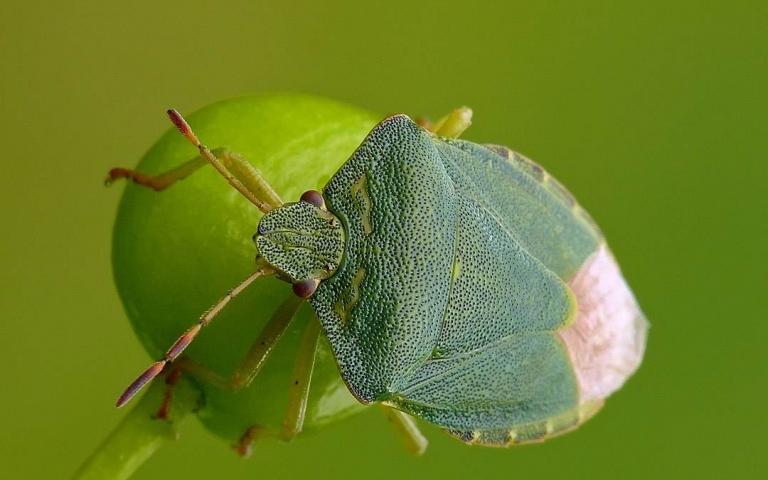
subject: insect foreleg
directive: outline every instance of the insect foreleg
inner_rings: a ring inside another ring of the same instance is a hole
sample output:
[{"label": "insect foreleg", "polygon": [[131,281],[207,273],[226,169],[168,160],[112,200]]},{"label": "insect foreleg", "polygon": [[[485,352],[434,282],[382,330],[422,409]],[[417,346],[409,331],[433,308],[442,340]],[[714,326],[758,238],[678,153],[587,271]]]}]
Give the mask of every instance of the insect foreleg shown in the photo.
[{"label": "insect foreleg", "polygon": [[[215,159],[219,163],[213,165],[226,179],[234,187],[264,213],[283,205],[282,200],[258,170],[240,154],[229,150],[220,148],[212,151],[207,151],[208,161],[212,163],[211,159]],[[202,149],[208,149],[201,147],[202,157],[207,155]]]},{"label": "insect foreleg", "polygon": [[312,374],[314,368],[318,338],[320,333],[320,321],[313,316],[306,327],[295,363],[291,384],[289,388],[289,396],[288,405],[283,422],[281,435],[284,440],[290,440],[302,431],[305,417]]},{"label": "insect foreleg", "polygon": [[262,265],[258,269],[230,291],[200,317],[196,323],[177,339],[165,353],[162,358],[151,365],[132,382],[119,397],[116,405],[118,408],[124,405],[132,398],[149,382],[163,371],[166,366],[178,358],[183,352],[194,340],[202,329],[210,323],[232,299],[237,296],[257,279],[275,272],[268,266]]},{"label": "insect foreleg", "polygon": [[394,408],[381,404],[381,407],[403,441],[406,448],[409,452],[415,455],[422,455],[426,450],[428,446],[428,441],[419,429],[414,419],[409,415]]},{"label": "insect foreleg", "polygon": [[222,389],[237,391],[249,386],[258,374],[279,340],[287,328],[304,299],[291,295],[278,307],[255,341],[242,361],[230,376],[226,377],[219,374],[205,366],[186,357],[180,358],[177,363],[183,371],[191,374],[201,380]]},{"label": "insect foreleg", "polygon": [[167,374],[165,380],[165,391],[163,395],[163,399],[160,406],[155,414],[155,418],[162,420],[168,420],[173,397],[180,377],[182,372],[179,368],[173,367]]},{"label": "insect foreleg", "polygon": [[178,181],[187,177],[209,162],[229,183],[258,208],[265,213],[282,205],[282,201],[278,195],[257,169],[241,155],[226,149],[217,149],[212,151],[202,144],[186,122],[176,110],[169,110],[168,114],[172,121],[186,138],[198,148],[200,155],[166,172],[156,175],[150,175],[124,168],[113,168],[109,173],[105,183],[108,185],[120,178],[127,178],[137,184],[151,188],[156,191],[161,191]]},{"label": "insect foreleg", "polygon": [[104,184],[110,185],[115,181],[122,178],[130,180],[139,185],[147,187],[159,192],[167,188],[176,182],[185,178],[193,173],[201,167],[207,164],[207,160],[199,156],[172,169],[157,175],[149,175],[133,170],[118,167],[110,170]]}]

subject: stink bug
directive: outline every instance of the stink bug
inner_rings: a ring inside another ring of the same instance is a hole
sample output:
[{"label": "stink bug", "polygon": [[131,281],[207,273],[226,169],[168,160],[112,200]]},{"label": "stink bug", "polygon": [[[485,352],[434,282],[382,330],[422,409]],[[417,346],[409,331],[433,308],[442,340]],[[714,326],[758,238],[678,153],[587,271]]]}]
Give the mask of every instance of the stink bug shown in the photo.
[{"label": "stink bug", "polygon": [[[283,435],[288,439],[301,430],[318,336],[323,333],[330,343],[344,382],[360,403],[381,403],[409,436],[415,451],[423,451],[424,442],[410,416],[436,424],[466,443],[499,447],[542,440],[574,428],[593,415],[638,367],[644,351],[647,323],[596,225],[565,188],[534,162],[502,146],[477,144],[457,139],[470,124],[471,110],[462,107],[433,125],[416,123],[402,114],[381,121],[320,192],[308,191],[295,203],[284,203],[258,170],[240,155],[224,149],[208,150],[177,111],[167,113],[182,134],[199,150],[199,156],[162,175],[151,176],[127,169],[112,169],[108,181],[124,178],[160,191],[209,163],[264,214],[255,233],[256,270],[212,307],[124,391],[117,402],[120,407],[171,364],[199,379],[237,389],[251,382],[304,299],[309,302],[318,320],[309,323],[295,364],[296,382],[291,388]],[[235,296],[264,276],[274,276],[291,284],[295,295],[278,309],[233,377],[225,380],[183,356],[184,350]],[[250,430],[243,434],[244,443],[254,437]]]}]

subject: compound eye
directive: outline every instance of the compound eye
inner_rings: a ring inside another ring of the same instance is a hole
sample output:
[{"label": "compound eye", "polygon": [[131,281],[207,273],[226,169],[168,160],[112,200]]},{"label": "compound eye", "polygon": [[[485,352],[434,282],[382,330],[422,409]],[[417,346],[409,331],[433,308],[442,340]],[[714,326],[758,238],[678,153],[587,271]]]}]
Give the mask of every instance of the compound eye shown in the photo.
[{"label": "compound eye", "polygon": [[321,193],[315,190],[308,190],[301,195],[300,200],[311,204],[319,208],[324,208],[325,203],[323,197]]},{"label": "compound eye", "polygon": [[313,295],[319,285],[319,281],[314,279],[309,279],[292,284],[293,291],[298,297],[306,299]]}]

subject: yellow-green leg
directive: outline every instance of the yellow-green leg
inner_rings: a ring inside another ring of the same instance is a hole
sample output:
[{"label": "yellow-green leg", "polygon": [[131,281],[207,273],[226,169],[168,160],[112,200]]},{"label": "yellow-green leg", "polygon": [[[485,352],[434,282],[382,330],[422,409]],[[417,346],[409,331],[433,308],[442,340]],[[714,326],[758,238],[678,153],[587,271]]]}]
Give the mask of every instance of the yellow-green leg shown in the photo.
[{"label": "yellow-green leg", "polygon": [[105,183],[110,184],[116,180],[122,178],[129,179],[138,184],[152,189],[156,191],[161,191],[192,174],[205,164],[210,163],[229,183],[258,208],[265,213],[283,204],[282,200],[257,169],[241,155],[226,149],[217,149],[212,151],[202,144],[186,122],[176,110],[169,110],[168,114],[171,120],[179,130],[199,151],[200,155],[168,171],[155,175],[151,175],[124,168],[113,168],[109,173]]},{"label": "yellow-green leg", "polygon": [[274,269],[257,260],[257,269],[244,280],[232,289],[213,306],[209,309],[183,334],[179,337],[165,353],[162,358],[154,362],[131,383],[118,398],[116,405],[119,408],[123,406],[132,398],[149,382],[163,371],[167,365],[177,360],[199,334],[221,311],[227,305],[244,290],[256,280],[264,276],[274,274]]},{"label": "yellow-green leg", "polygon": [[306,412],[308,398],[315,361],[317,345],[320,333],[320,321],[313,316],[306,327],[296,359],[292,377],[292,382],[289,388],[289,398],[288,405],[283,422],[281,436],[285,441],[290,440],[302,431]]},{"label": "yellow-green leg", "polygon": [[185,178],[201,167],[207,164],[207,160],[199,156],[172,169],[157,175],[149,175],[134,170],[118,167],[110,170],[105,181],[105,185],[110,185],[115,181],[122,178],[128,179],[139,185],[147,187],[159,192],[167,188],[176,182]]},{"label": "yellow-green leg", "polygon": [[189,373],[201,380],[226,390],[237,391],[249,386],[258,374],[280,338],[287,328],[304,299],[291,295],[278,307],[242,361],[230,376],[224,377],[205,366],[185,357],[180,358],[176,363],[184,372]]},{"label": "yellow-green leg", "polygon": [[394,408],[380,404],[386,415],[388,420],[392,423],[402,440],[407,451],[418,456],[423,454],[426,450],[428,446],[428,441],[418,428],[414,419],[409,415]]},{"label": "yellow-green leg", "polygon": [[[288,326],[303,300],[297,297],[290,297],[278,308],[244,359],[230,377],[224,377],[204,366],[185,357],[178,360],[177,365],[183,371],[220,388],[235,391],[245,388],[254,380],[273,348]],[[313,317],[305,329],[296,358],[289,388],[288,403],[280,434],[283,440],[289,441],[302,431],[305,417],[318,340],[320,333],[320,322]],[[252,447],[262,429],[257,424],[247,428],[235,446],[236,451],[243,456],[249,455]]]},{"label": "yellow-green leg", "polygon": [[432,125],[426,127],[432,132],[441,137],[452,138],[457,138],[471,125],[472,111],[469,107],[459,107],[440,119]]},{"label": "yellow-green leg", "polygon": [[[256,168],[241,155],[227,149],[219,148],[207,153],[216,158],[223,170],[222,174],[230,184],[240,191],[260,209],[265,212],[282,205],[281,199]],[[155,175],[151,175],[133,170],[122,168],[113,168],[109,173],[105,183],[109,185],[118,179],[125,178],[130,180],[139,185],[147,187],[159,192],[182,180],[210,162],[211,161],[202,154],[168,171]]]}]

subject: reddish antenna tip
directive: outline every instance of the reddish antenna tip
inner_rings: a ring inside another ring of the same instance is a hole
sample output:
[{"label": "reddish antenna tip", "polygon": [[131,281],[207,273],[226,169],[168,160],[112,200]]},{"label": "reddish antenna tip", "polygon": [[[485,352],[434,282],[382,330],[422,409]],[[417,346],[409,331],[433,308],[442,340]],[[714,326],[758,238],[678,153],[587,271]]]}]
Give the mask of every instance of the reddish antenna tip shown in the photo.
[{"label": "reddish antenna tip", "polygon": [[123,406],[131,400],[148,382],[161,373],[166,363],[166,360],[161,360],[154,363],[148,368],[127,387],[125,391],[121,394],[116,403],[116,407],[119,408]]},{"label": "reddish antenna tip", "polygon": [[198,147],[202,144],[194,133],[189,125],[179,112],[174,109],[168,109],[167,112],[168,117],[177,128],[180,132],[183,135],[192,143]]},{"label": "reddish antenna tip", "polygon": [[194,339],[202,328],[202,326],[199,322],[190,328],[180,337],[176,341],[169,349],[166,354],[166,358],[171,361],[175,360],[189,345]]}]

